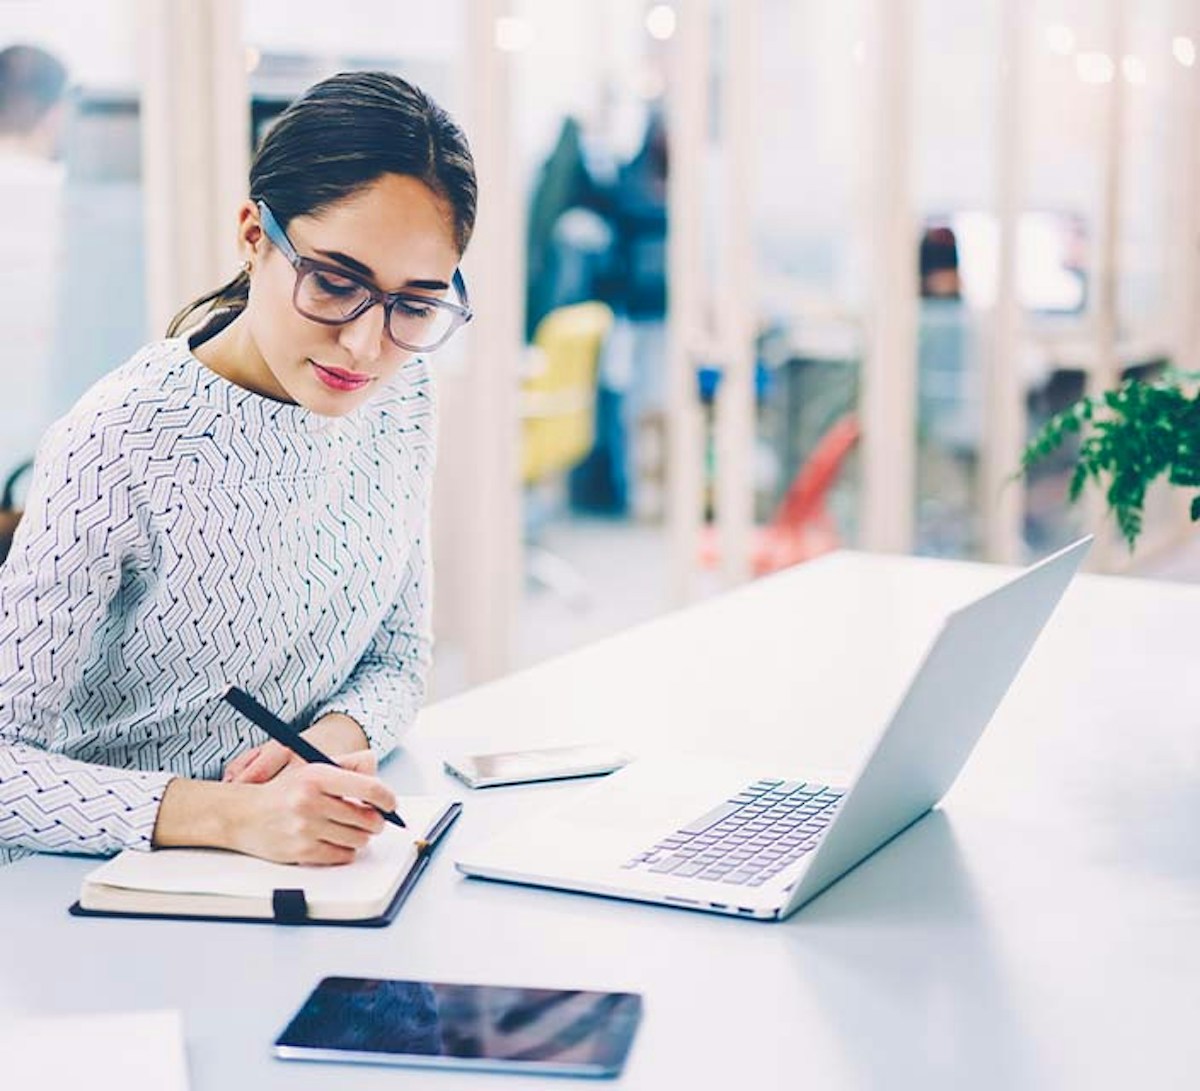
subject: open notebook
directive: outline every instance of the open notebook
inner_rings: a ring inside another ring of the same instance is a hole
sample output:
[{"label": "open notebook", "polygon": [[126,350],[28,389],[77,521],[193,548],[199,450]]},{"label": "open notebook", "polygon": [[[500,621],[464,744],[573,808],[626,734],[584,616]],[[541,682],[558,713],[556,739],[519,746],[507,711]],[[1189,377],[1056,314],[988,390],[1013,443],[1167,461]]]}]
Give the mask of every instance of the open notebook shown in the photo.
[{"label": "open notebook", "polygon": [[387,824],[351,864],[331,867],[277,864],[223,850],[195,849],[127,850],[86,874],[73,915],[119,915],[212,918],[297,924],[308,923],[379,925],[389,923],[425,866],[434,847],[461,810],[461,804],[437,797],[398,797],[397,809],[408,825],[404,830]]}]

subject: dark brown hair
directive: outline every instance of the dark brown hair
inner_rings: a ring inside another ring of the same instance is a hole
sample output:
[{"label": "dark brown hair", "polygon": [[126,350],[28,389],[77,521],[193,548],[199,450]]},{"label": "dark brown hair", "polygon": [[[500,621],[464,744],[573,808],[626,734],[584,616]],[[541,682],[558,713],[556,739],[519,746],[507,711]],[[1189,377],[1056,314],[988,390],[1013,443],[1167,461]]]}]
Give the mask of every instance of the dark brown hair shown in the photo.
[{"label": "dark brown hair", "polygon": [[[447,205],[452,216],[455,242],[460,253],[466,249],[475,223],[477,190],[473,161],[465,135],[450,116],[420,89],[392,73],[358,72],[335,75],[312,86],[277,118],[257,150],[249,172],[249,198],[265,201],[285,230],[292,217],[313,214],[357,193],[388,173],[418,178]],[[192,302],[174,317],[166,334],[173,337],[204,316],[226,311],[228,322],[247,305],[250,278],[243,272],[228,283]]]}]

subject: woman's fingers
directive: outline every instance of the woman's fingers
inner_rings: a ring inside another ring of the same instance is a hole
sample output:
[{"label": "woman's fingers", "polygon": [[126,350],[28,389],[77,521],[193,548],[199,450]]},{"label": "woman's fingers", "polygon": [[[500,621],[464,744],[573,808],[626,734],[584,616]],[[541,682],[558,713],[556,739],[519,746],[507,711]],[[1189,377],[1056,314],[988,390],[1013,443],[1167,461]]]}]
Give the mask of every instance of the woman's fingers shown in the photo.
[{"label": "woman's fingers", "polygon": [[231,781],[236,779],[241,772],[260,751],[261,746],[256,746],[238,754],[226,764],[222,777],[223,781]]},{"label": "woman's fingers", "polygon": [[374,776],[332,766],[310,766],[298,773],[317,785],[321,791],[327,795],[367,803],[382,810],[393,810],[397,804],[393,791]]},{"label": "woman's fingers", "polygon": [[357,854],[355,849],[323,841],[319,841],[308,847],[304,855],[296,861],[305,865],[334,866],[344,865],[352,862]]},{"label": "woman's fingers", "polygon": [[377,755],[371,749],[363,749],[340,755],[337,759],[340,766],[351,771],[372,776],[377,773],[378,765]]},{"label": "woman's fingers", "polygon": [[[227,764],[222,780],[244,783],[264,783],[279,775],[290,763],[302,764],[301,760],[291,750],[274,740],[269,741],[238,755]],[[378,758],[369,748],[339,756],[335,759],[341,767],[357,773],[373,776],[377,770]]]},{"label": "woman's fingers", "polygon": [[232,778],[236,781],[246,783],[264,783],[274,778],[291,762],[294,756],[290,750],[273,739],[257,748],[257,752]]},{"label": "woman's fingers", "polygon": [[376,809],[348,800],[333,796],[325,796],[322,802],[322,817],[331,822],[362,831],[369,837],[380,832],[384,825],[384,820]]},{"label": "woman's fingers", "polygon": [[368,843],[373,835],[364,830],[334,822],[328,822],[323,828],[321,838],[322,842],[341,848],[349,849],[355,852],[364,848]]}]

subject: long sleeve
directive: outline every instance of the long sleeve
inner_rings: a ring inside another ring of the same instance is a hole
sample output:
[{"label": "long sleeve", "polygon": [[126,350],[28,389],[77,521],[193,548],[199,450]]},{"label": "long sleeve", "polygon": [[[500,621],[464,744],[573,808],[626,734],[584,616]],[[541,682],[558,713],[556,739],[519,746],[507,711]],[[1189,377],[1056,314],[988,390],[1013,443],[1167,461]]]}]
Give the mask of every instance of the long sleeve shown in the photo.
[{"label": "long sleeve", "polygon": [[318,708],[312,719],[331,713],[344,713],[356,721],[366,734],[370,747],[382,758],[395,748],[403,731],[411,725],[424,700],[432,650],[432,572],[429,542],[429,514],[427,501],[420,527],[413,542],[394,603],[344,684]]},{"label": "long sleeve", "polygon": [[69,694],[78,686],[101,629],[113,623],[129,590],[123,586],[123,572],[145,546],[139,505],[112,421],[88,434],[86,424],[54,426],[40,446],[26,511],[7,561],[0,569],[0,858],[20,855],[19,849],[107,853],[126,847],[149,847],[159,803],[172,773],[112,768],[50,751],[68,729],[60,715]]},{"label": "long sleeve", "polygon": [[405,483],[391,499],[396,506],[390,518],[398,518],[402,506],[413,513],[408,533],[413,536],[391,606],[346,681],[318,707],[312,719],[331,713],[343,713],[359,723],[371,747],[381,759],[392,752],[404,731],[413,724],[425,698],[433,645],[432,624],[433,571],[430,538],[432,519],[432,496],[437,447],[437,413],[434,387],[425,361],[417,357],[406,367],[408,386],[387,432],[407,437],[398,450],[398,475]]}]

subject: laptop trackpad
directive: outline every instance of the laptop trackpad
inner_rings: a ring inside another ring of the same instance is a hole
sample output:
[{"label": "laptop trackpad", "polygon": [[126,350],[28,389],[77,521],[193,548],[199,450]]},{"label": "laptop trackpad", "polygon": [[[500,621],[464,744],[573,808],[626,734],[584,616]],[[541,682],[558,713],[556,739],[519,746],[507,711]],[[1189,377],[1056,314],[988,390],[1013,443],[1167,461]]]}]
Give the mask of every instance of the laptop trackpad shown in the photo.
[{"label": "laptop trackpad", "polygon": [[682,769],[670,761],[634,762],[553,816],[553,825],[571,827],[573,833],[583,831],[617,841],[631,840],[635,849],[683,826],[720,804],[743,787],[743,779],[724,770],[704,771],[694,769],[689,762]]}]

